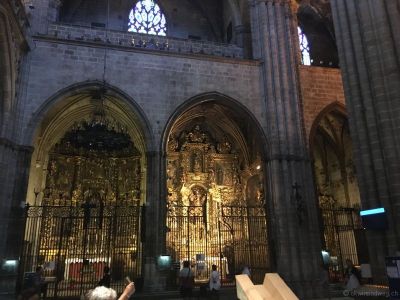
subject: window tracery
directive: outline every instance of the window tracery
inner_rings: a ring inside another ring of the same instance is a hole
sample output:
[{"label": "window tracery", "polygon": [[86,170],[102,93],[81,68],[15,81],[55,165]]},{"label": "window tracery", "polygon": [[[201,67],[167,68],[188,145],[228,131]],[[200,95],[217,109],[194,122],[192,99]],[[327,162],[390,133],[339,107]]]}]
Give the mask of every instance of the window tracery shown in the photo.
[{"label": "window tracery", "polygon": [[308,41],[306,36],[303,32],[299,26],[296,28],[298,29],[299,45],[301,53],[301,58],[303,66],[304,65],[311,65],[310,49]]},{"label": "window tracery", "polygon": [[129,16],[128,31],[148,34],[155,35],[166,36],[166,21],[165,17],[160,8],[159,5],[152,0],[139,0],[134,7],[130,10]]}]

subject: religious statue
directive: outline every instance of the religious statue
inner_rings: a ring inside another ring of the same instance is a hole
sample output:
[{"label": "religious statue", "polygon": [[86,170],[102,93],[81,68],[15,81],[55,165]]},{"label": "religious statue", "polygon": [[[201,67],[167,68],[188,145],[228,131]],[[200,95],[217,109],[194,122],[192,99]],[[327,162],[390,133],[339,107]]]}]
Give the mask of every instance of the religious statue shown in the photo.
[{"label": "religious statue", "polygon": [[200,153],[196,153],[196,151],[193,156],[193,171],[196,172],[202,172],[202,158]]},{"label": "religious statue", "polygon": [[167,146],[168,150],[169,151],[173,152],[177,151],[178,147],[178,141],[175,135],[173,134],[172,133],[169,137]]},{"label": "religious statue", "polygon": [[264,194],[264,190],[261,184],[260,185],[256,193],[256,197],[257,203],[262,204],[264,204],[265,199]]},{"label": "religious statue", "polygon": [[215,184],[215,172],[213,168],[209,168],[209,181],[211,185],[214,184]]},{"label": "religious statue", "polygon": [[222,166],[218,166],[217,168],[216,175],[216,183],[219,185],[223,185],[224,178],[224,174],[222,173],[224,173],[221,167]]},{"label": "religious statue", "polygon": [[240,184],[240,179],[238,171],[235,165],[233,165],[233,180],[232,178],[233,184],[235,187]]},{"label": "religious statue", "polygon": [[82,192],[81,191],[81,186],[79,183],[76,188],[73,190],[72,195],[72,199],[71,199],[73,203],[76,203],[80,201],[81,199]]},{"label": "religious statue", "polygon": [[225,135],[222,142],[218,143],[217,145],[217,149],[218,153],[223,154],[227,154],[231,152],[232,146],[230,142],[228,140],[226,135]]},{"label": "religious statue", "polygon": [[196,125],[192,131],[188,133],[187,137],[186,137],[189,142],[196,143],[203,143],[206,141],[207,135],[203,132],[201,131],[200,126],[201,125]]}]

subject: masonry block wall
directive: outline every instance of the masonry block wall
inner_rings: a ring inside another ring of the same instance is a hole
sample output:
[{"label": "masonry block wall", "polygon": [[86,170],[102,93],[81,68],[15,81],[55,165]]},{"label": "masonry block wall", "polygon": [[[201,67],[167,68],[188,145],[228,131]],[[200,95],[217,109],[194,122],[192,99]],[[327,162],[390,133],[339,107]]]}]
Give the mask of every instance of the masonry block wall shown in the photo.
[{"label": "masonry block wall", "polygon": [[310,138],[310,132],[313,125],[317,118],[324,108],[331,104],[336,102],[345,105],[345,100],[341,73],[341,69],[318,67],[300,66],[300,82],[304,119],[304,126],[308,142]]},{"label": "masonry block wall", "polygon": [[[258,119],[262,123],[262,115],[260,91],[258,76],[259,75],[258,62],[236,59],[222,58],[192,57],[169,53],[141,52],[130,49],[107,49],[90,45],[71,43],[66,41],[48,40],[39,37],[35,39],[36,47],[31,53],[30,81],[27,87],[27,97],[23,100],[26,113],[22,125],[25,129],[30,121],[31,112],[36,112],[45,101],[60,90],[77,83],[96,80],[103,81],[103,75],[107,83],[120,89],[132,97],[143,110],[148,119],[160,121],[152,124],[155,136],[159,138],[168,119],[178,106],[186,100],[202,93],[215,91],[226,95],[243,103]],[[30,143],[29,138],[23,142]]]}]

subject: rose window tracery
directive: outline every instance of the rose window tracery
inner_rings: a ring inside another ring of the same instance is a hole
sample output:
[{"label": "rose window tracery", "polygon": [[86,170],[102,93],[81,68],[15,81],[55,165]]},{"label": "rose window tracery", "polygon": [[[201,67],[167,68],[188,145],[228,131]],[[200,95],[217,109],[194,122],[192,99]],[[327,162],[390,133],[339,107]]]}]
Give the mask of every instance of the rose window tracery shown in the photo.
[{"label": "rose window tracery", "polygon": [[152,0],[141,0],[136,3],[135,7],[131,9],[129,15],[128,32],[135,32],[147,34],[165,36],[166,34],[166,21],[165,17],[160,8],[159,5]]}]

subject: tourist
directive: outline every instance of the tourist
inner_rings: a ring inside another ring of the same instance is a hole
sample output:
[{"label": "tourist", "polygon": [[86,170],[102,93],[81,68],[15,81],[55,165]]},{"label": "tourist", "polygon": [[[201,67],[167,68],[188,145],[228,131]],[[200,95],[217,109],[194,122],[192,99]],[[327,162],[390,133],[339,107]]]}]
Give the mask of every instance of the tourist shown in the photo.
[{"label": "tourist", "polygon": [[359,270],[355,267],[353,263],[350,259],[346,259],[345,279],[346,286],[346,290],[348,291],[352,291],[360,286],[360,280],[361,278]]},{"label": "tourist", "polygon": [[180,287],[180,293],[184,300],[185,299],[190,299],[192,296],[192,292],[194,284],[194,275],[190,268],[190,262],[188,261],[184,261],[183,263],[183,267],[180,271],[179,273]]},{"label": "tourist", "polygon": [[[88,300],[115,300],[117,299],[117,295],[116,291],[110,288],[108,288],[104,286],[99,286],[92,290],[91,290],[86,294],[85,299]],[[119,296],[118,300],[128,300],[135,292],[135,287],[133,281],[126,286],[124,291],[120,297]]]},{"label": "tourist", "polygon": [[111,280],[110,272],[110,268],[107,266],[105,266],[103,272],[103,276],[101,280],[99,281],[98,286],[103,286],[109,288],[110,288]]},{"label": "tourist", "polygon": [[36,269],[36,273],[35,280],[34,284],[37,291],[39,295],[43,295],[43,299],[46,299],[47,293],[47,284],[45,281],[44,274],[44,270],[42,266],[38,266]]},{"label": "tourist", "polygon": [[251,277],[251,273],[250,268],[246,265],[245,264],[242,270],[242,274],[249,275],[247,276]]},{"label": "tourist", "polygon": [[217,272],[217,267],[216,265],[212,265],[212,271],[210,275],[209,283],[209,287],[212,299],[219,299],[219,290],[221,286],[220,277],[220,275],[218,271]]}]

